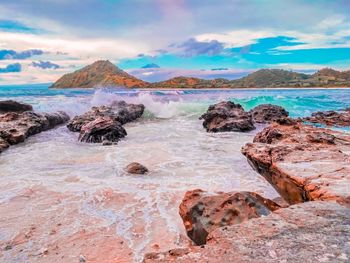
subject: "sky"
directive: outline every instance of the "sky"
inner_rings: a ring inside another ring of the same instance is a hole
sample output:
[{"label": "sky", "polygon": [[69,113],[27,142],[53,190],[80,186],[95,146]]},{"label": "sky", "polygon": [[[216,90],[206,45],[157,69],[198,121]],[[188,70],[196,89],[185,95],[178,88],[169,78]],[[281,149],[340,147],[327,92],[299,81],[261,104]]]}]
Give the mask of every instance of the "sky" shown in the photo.
[{"label": "sky", "polygon": [[231,79],[240,77],[261,68],[278,68],[308,73],[312,73],[324,67],[330,67],[340,70],[350,69],[350,0],[165,0],[0,0],[0,84],[50,83],[58,79],[61,75],[81,68],[99,59],[107,59],[124,70],[144,80],[154,82],[181,75],[208,78],[224,77]]}]

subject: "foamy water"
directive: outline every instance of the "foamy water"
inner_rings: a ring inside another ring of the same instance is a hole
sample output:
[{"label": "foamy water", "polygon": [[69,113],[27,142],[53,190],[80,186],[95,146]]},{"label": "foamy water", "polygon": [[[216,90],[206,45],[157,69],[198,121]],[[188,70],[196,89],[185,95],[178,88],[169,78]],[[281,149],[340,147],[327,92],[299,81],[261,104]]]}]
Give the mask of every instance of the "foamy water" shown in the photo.
[{"label": "foamy water", "polygon": [[[71,94],[16,95],[17,99],[33,103],[36,110],[43,111],[65,110],[72,116],[83,113],[94,105],[102,105],[117,99],[144,104],[147,110],[142,118],[124,126],[129,136],[114,146],[104,146],[77,142],[78,133],[69,132],[64,126],[29,138],[25,143],[12,147],[0,155],[0,215],[0,247],[13,244],[12,248],[0,252],[0,262],[79,262],[79,257],[84,257],[89,262],[141,262],[145,252],[160,251],[188,244],[183,225],[178,213],[178,208],[185,191],[198,188],[211,192],[222,191],[253,191],[271,199],[278,196],[272,187],[259,175],[250,168],[240,150],[244,144],[251,141],[258,130],[250,133],[206,133],[198,117],[205,112],[209,104],[229,98],[242,103],[247,109],[267,101],[284,105],[294,116],[307,115],[320,105],[328,109],[350,106],[342,98],[350,95],[349,91],[338,98],[336,93],[321,94],[317,92],[311,92],[299,98],[292,93],[252,93],[241,91],[186,92],[182,91],[123,91],[115,92],[99,90],[94,92]],[[145,175],[130,175],[125,173],[124,166],[134,161],[142,163],[151,171]],[[308,106],[304,103],[309,100],[314,102]]]}]

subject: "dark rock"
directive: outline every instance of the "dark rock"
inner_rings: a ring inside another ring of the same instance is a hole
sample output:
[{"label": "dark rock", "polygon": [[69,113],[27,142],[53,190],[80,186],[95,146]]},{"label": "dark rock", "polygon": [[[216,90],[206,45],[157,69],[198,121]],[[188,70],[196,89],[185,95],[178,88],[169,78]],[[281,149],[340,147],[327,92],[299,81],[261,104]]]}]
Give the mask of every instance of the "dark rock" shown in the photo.
[{"label": "dark rock", "polygon": [[288,117],[289,113],[283,108],[279,106],[270,104],[263,104],[256,107],[249,111],[255,123],[269,123],[283,118]]},{"label": "dark rock", "polygon": [[341,111],[331,111],[317,112],[313,113],[310,117],[303,118],[302,120],[306,122],[321,124],[328,126],[334,126],[343,127],[350,126],[350,109],[345,109]]},{"label": "dark rock", "polygon": [[0,113],[13,112],[17,112],[32,111],[33,109],[31,105],[23,103],[20,103],[16,101],[10,100],[3,100],[5,101],[0,101]]},{"label": "dark rock", "polygon": [[51,129],[60,124],[62,124],[69,120],[69,116],[63,112],[52,113],[52,114],[47,113],[41,114],[30,111],[26,111],[22,113],[10,112],[0,115],[0,152],[6,148],[10,145],[17,144],[24,141],[28,137],[46,130]]},{"label": "dark rock", "polygon": [[103,142],[106,146],[108,142],[118,142],[122,138],[126,136],[127,134],[125,130],[119,122],[114,119],[110,117],[97,117],[96,119],[83,125],[80,131],[79,141],[83,142],[92,143],[99,143]]},{"label": "dark rock", "polygon": [[79,132],[82,126],[94,120],[99,117],[108,117],[112,119],[121,124],[124,124],[133,121],[142,116],[144,109],[144,105],[140,104],[129,104],[123,101],[119,101],[117,102],[113,102],[110,106],[106,106],[94,107],[89,111],[82,115],[76,116],[69,122],[67,126],[69,130],[75,132]]},{"label": "dark rock", "polygon": [[203,126],[209,132],[217,132],[234,131],[247,132],[255,129],[252,118],[247,112],[245,112],[242,106],[229,101],[221,102],[217,104],[212,105],[208,108],[207,112],[200,117],[200,119],[204,119]]},{"label": "dark rock", "polygon": [[199,189],[186,192],[178,210],[182,218],[188,235],[197,245],[205,245],[208,234],[218,227],[241,223],[249,219],[267,215],[271,212],[279,208],[279,205],[270,200],[266,199],[255,193],[249,192],[238,192],[222,193],[215,195],[210,195]]},{"label": "dark rock", "polygon": [[125,168],[128,173],[135,174],[144,174],[148,172],[148,169],[146,167],[139,163],[135,162],[134,162],[132,163],[131,163]]}]

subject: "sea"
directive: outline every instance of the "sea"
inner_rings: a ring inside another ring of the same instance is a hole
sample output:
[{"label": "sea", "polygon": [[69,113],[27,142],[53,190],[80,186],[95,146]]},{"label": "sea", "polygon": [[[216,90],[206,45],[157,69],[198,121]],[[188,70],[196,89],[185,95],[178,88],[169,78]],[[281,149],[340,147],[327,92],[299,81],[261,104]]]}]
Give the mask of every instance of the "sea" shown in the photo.
[{"label": "sea", "polygon": [[[93,106],[105,105],[115,100],[144,104],[146,108],[144,115],[139,120],[125,125],[128,135],[116,145],[106,146],[78,142],[78,134],[70,132],[64,125],[31,137],[25,142],[12,147],[0,154],[0,245],[16,242],[13,247],[0,253],[0,262],[78,262],[82,257],[89,262],[141,262],[145,253],[163,251],[176,247],[183,247],[189,244],[182,221],[178,213],[180,203],[186,191],[200,189],[212,194],[219,192],[251,191],[272,199],[279,196],[267,181],[252,169],[240,151],[241,147],[252,141],[254,137],[264,126],[258,126],[256,130],[246,133],[231,132],[217,133],[207,133],[202,126],[202,122],[199,118],[211,104],[226,100],[240,103],[247,111],[260,104],[274,104],[284,107],[292,117],[303,117],[317,111],[338,110],[350,107],[350,89],[263,89],[206,90],[66,89],[49,89],[47,84],[34,85],[0,86],[0,100],[11,99],[31,104],[37,112],[65,111],[72,117],[85,112]],[[148,167],[150,173],[143,175],[128,175],[123,168],[131,162],[139,162]],[[344,132],[350,132],[349,128],[343,128]]]}]

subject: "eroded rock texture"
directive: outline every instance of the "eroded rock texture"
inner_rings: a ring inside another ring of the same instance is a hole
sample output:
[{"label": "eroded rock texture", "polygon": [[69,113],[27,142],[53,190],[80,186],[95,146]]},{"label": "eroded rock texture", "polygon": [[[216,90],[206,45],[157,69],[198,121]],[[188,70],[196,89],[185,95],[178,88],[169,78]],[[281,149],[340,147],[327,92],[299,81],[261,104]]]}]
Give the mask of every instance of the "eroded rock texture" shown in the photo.
[{"label": "eroded rock texture", "polygon": [[201,116],[200,119],[204,119],[203,126],[209,132],[215,132],[236,131],[245,132],[250,131],[255,129],[252,118],[249,113],[245,112],[242,106],[229,101],[225,101],[216,104],[209,107],[206,113]]},{"label": "eroded rock texture", "polygon": [[338,132],[326,129],[321,129],[295,122],[290,125],[283,125],[275,123],[266,128],[255,136],[254,143],[248,143],[242,148],[242,152],[248,159],[252,166],[270,182],[286,201],[292,204],[308,201],[319,200],[333,200],[350,207],[350,135],[345,133]]},{"label": "eroded rock texture", "polygon": [[175,262],[179,263],[208,262],[212,263],[233,262],[242,262],[257,263],[270,262],[274,263],[285,262],[303,262],[307,263],[320,262],[349,262],[350,256],[350,230],[349,226],[350,216],[349,209],[334,202],[318,202],[308,202],[279,209],[265,217],[255,218],[240,224],[217,228],[208,237],[207,244],[203,247],[178,248],[162,253],[150,253],[145,255],[144,263],[159,262]]},{"label": "eroded rock texture", "polygon": [[129,104],[124,101],[117,101],[108,106],[94,107],[89,111],[82,115],[76,116],[67,124],[67,128],[71,131],[76,132],[80,132],[79,140],[83,142],[99,143],[102,142],[106,144],[119,141],[119,140],[127,135],[126,130],[121,126],[124,124],[133,121],[138,118],[141,117],[144,111],[144,105],[140,104]]},{"label": "eroded rock texture", "polygon": [[252,192],[238,192],[222,193],[214,195],[209,194],[199,189],[186,192],[178,210],[182,218],[188,235],[197,245],[205,244],[208,234],[218,227],[241,223],[250,219],[267,215],[271,212],[279,208],[279,205],[268,199],[264,198],[257,194]]},{"label": "eroded rock texture", "polygon": [[328,111],[312,113],[313,114],[309,117],[304,118],[303,120],[308,122],[322,124],[328,126],[334,126],[343,127],[350,126],[350,110],[349,108],[341,111]]},{"label": "eroded rock texture", "polygon": [[16,144],[23,142],[26,138],[30,136],[52,128],[69,120],[69,116],[65,112],[49,113],[37,113],[30,111],[26,111],[21,113],[15,112],[10,112],[0,115],[0,153],[5,149],[11,145]]},{"label": "eroded rock texture", "polygon": [[259,123],[269,123],[289,116],[289,113],[282,107],[276,105],[268,104],[263,104],[256,107],[249,111],[252,117],[254,122]]}]

